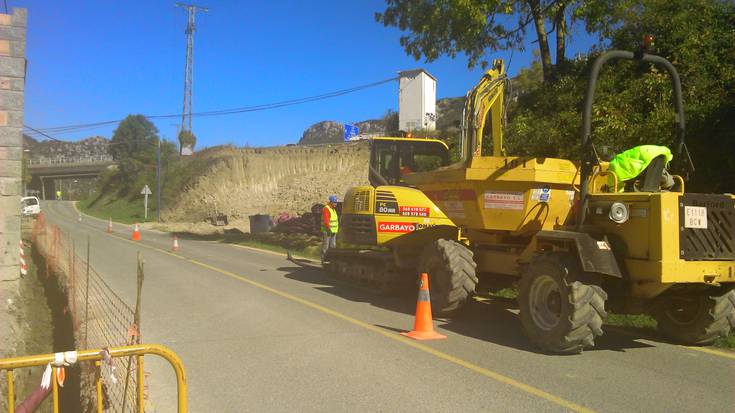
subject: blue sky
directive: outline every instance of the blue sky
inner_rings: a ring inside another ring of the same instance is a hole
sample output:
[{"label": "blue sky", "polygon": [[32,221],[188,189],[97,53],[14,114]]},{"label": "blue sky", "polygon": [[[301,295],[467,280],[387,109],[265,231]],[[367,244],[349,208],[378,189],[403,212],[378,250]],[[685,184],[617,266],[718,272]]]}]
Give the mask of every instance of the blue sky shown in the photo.
[{"label": "blue sky", "polygon": [[[197,15],[194,73],[194,112],[262,104],[330,92],[393,77],[400,70],[423,67],[437,77],[438,98],[461,96],[481,77],[482,69],[468,70],[465,57],[443,58],[430,64],[408,57],[399,44],[400,31],[374,22],[374,13],[386,8],[382,0],[340,1],[248,1],[200,0],[197,4],[211,8],[210,12]],[[120,119],[131,113],[151,115],[181,113],[183,91],[186,14],[170,0],[132,1],[8,0],[8,6],[28,8],[27,74],[25,124],[41,128]],[[194,118],[194,131],[198,138],[198,148],[220,144],[268,146],[297,142],[305,128],[320,120],[358,121],[382,116],[387,109],[397,109],[397,82],[331,99],[273,110],[210,118]],[[568,56],[589,49],[594,40],[579,27],[574,27],[574,41],[568,45]],[[76,140],[93,135],[112,136],[114,126],[81,132],[53,135],[62,140]],[[530,64],[534,45],[514,54],[510,68],[511,75]],[[179,119],[166,119],[155,122],[162,136],[174,140]],[[507,63],[511,53],[503,52],[489,57],[504,57]]]}]

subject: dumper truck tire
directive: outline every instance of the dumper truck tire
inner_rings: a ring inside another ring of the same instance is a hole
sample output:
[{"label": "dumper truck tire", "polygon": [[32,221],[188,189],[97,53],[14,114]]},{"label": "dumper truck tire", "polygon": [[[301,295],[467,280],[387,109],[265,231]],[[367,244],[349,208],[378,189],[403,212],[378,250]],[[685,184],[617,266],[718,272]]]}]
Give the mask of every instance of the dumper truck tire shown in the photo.
[{"label": "dumper truck tire", "polygon": [[466,305],[475,292],[475,288],[478,282],[472,251],[458,242],[451,240],[439,239],[426,246],[419,260],[418,273],[427,273],[429,277],[429,287],[433,315],[448,317],[457,315]]},{"label": "dumper truck tire", "polygon": [[606,293],[600,286],[587,282],[575,258],[564,254],[552,253],[545,253],[533,259],[525,269],[520,280],[518,301],[520,310],[520,320],[531,343],[545,351],[562,354],[576,354],[594,346],[594,340],[603,333],[602,329],[603,323],[607,316],[605,309]]},{"label": "dumper truck tire", "polygon": [[658,328],[661,333],[681,343],[691,345],[705,345],[712,344],[716,339],[726,336],[735,330],[735,291],[731,290],[725,294],[718,296],[662,297],[654,315],[658,323]]}]

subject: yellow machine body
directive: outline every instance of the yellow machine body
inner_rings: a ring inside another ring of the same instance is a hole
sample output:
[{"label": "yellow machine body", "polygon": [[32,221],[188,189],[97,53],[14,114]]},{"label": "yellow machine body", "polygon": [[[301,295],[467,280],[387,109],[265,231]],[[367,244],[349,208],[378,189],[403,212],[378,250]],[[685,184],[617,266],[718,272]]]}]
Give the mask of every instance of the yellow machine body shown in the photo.
[{"label": "yellow machine body", "polygon": [[345,195],[342,210],[342,230],[338,236],[338,245],[356,248],[368,248],[415,245],[421,246],[439,237],[457,238],[457,228],[444,212],[421,191],[407,186],[403,178],[412,172],[437,168],[449,162],[447,145],[442,141],[434,139],[390,137],[371,138],[370,180],[373,185],[350,188]]},{"label": "yellow machine body", "polygon": [[[502,121],[504,82],[504,66],[496,61],[477,86],[468,94],[461,161],[439,169],[407,175],[404,181],[424,192],[462,231],[473,250],[478,271],[518,276],[523,265],[543,248],[575,248],[563,243],[550,244],[536,239],[538,231],[573,231],[575,203],[579,203],[580,181],[579,163],[563,159],[535,157],[527,158],[504,156]],[[585,231],[610,240],[623,267],[621,276],[632,282],[628,294],[640,298],[653,298],[676,283],[703,283],[712,285],[735,282],[735,260],[726,258],[686,257],[682,255],[683,236],[688,236],[683,224],[684,204],[683,181],[680,177],[682,192],[645,192],[607,193],[608,163],[602,162],[590,184],[590,206]],[[623,224],[615,224],[608,216],[609,206],[614,202],[622,202],[629,206],[631,218]],[[733,243],[731,228],[711,228],[713,238],[726,237],[720,241]],[[690,249],[708,242],[690,231],[688,237],[695,237]],[[714,204],[727,198],[721,195],[705,196]],[[724,214],[735,219],[735,211],[716,212]]]},{"label": "yellow machine body", "polygon": [[[715,286],[724,283],[735,283],[735,260],[704,256],[712,253],[711,249],[719,246],[709,245],[712,240],[717,239],[718,243],[727,243],[727,228],[722,227],[714,220],[693,224],[686,219],[686,209],[689,204],[699,204],[698,208],[707,208],[709,214],[735,216],[735,211],[731,205],[725,205],[727,197],[714,195],[691,195],[680,192],[663,192],[659,193],[597,193],[590,195],[588,220],[590,225],[607,236],[612,248],[625,252],[621,255],[631,286],[632,295],[641,298],[654,297],[675,283],[701,283]],[[608,218],[609,206],[614,202],[623,203],[630,212],[630,218],[622,224],[616,224]],[[709,232],[712,236],[702,235],[703,231]],[[696,202],[687,202],[690,198]]]},{"label": "yellow machine body", "polygon": [[575,197],[575,187],[579,185],[579,166],[570,160],[550,158],[525,158],[504,156],[503,133],[504,90],[507,79],[503,62],[496,60],[477,85],[467,94],[461,152],[463,159],[452,165],[425,172],[410,174],[405,178],[406,182],[424,191],[457,225],[472,230],[495,231],[506,231],[516,235],[530,234],[543,229],[557,229],[566,224],[571,216],[572,205]]},{"label": "yellow machine body", "polygon": [[444,237],[456,237],[457,229],[450,219],[421,191],[413,188],[397,186],[362,186],[352,188],[346,193],[342,210],[343,229],[338,236],[338,246],[353,245],[364,247],[374,247],[398,245],[423,245],[435,239],[438,233]]},{"label": "yellow machine body", "polygon": [[551,158],[523,158],[499,156],[474,157],[468,167],[458,165],[408,176],[406,180],[426,193],[457,225],[471,229],[506,231],[519,234],[531,233],[543,229],[554,229],[564,225],[570,218],[575,193],[574,186],[579,184],[578,168],[571,161]]}]

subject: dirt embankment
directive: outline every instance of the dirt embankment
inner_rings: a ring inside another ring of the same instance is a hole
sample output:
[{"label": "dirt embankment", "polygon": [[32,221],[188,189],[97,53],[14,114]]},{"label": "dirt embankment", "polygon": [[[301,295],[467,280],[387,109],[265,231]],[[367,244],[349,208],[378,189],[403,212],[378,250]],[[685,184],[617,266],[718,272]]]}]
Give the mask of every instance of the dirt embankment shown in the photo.
[{"label": "dirt embankment", "polygon": [[324,202],[330,194],[336,194],[341,198],[349,187],[368,184],[369,148],[366,141],[356,143],[306,147],[298,146],[246,149],[227,148],[203,155],[210,157],[207,168],[178,198],[177,203],[161,213],[168,222],[195,222],[205,220],[215,211],[227,214],[232,221],[247,221],[247,216],[258,213],[274,215],[280,212],[296,213],[309,211],[314,203]]}]

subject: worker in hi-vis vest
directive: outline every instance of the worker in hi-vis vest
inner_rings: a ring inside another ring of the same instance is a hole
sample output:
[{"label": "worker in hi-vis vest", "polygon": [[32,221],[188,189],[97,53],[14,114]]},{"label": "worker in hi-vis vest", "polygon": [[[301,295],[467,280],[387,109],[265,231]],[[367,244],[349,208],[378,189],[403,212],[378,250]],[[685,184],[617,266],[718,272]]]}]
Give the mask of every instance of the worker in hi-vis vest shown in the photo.
[{"label": "worker in hi-vis vest", "polygon": [[336,239],[339,228],[339,221],[336,209],[335,210],[338,200],[336,195],[330,195],[328,199],[329,201],[323,209],[321,228],[323,234],[322,257],[322,262],[328,249],[336,247]]}]

